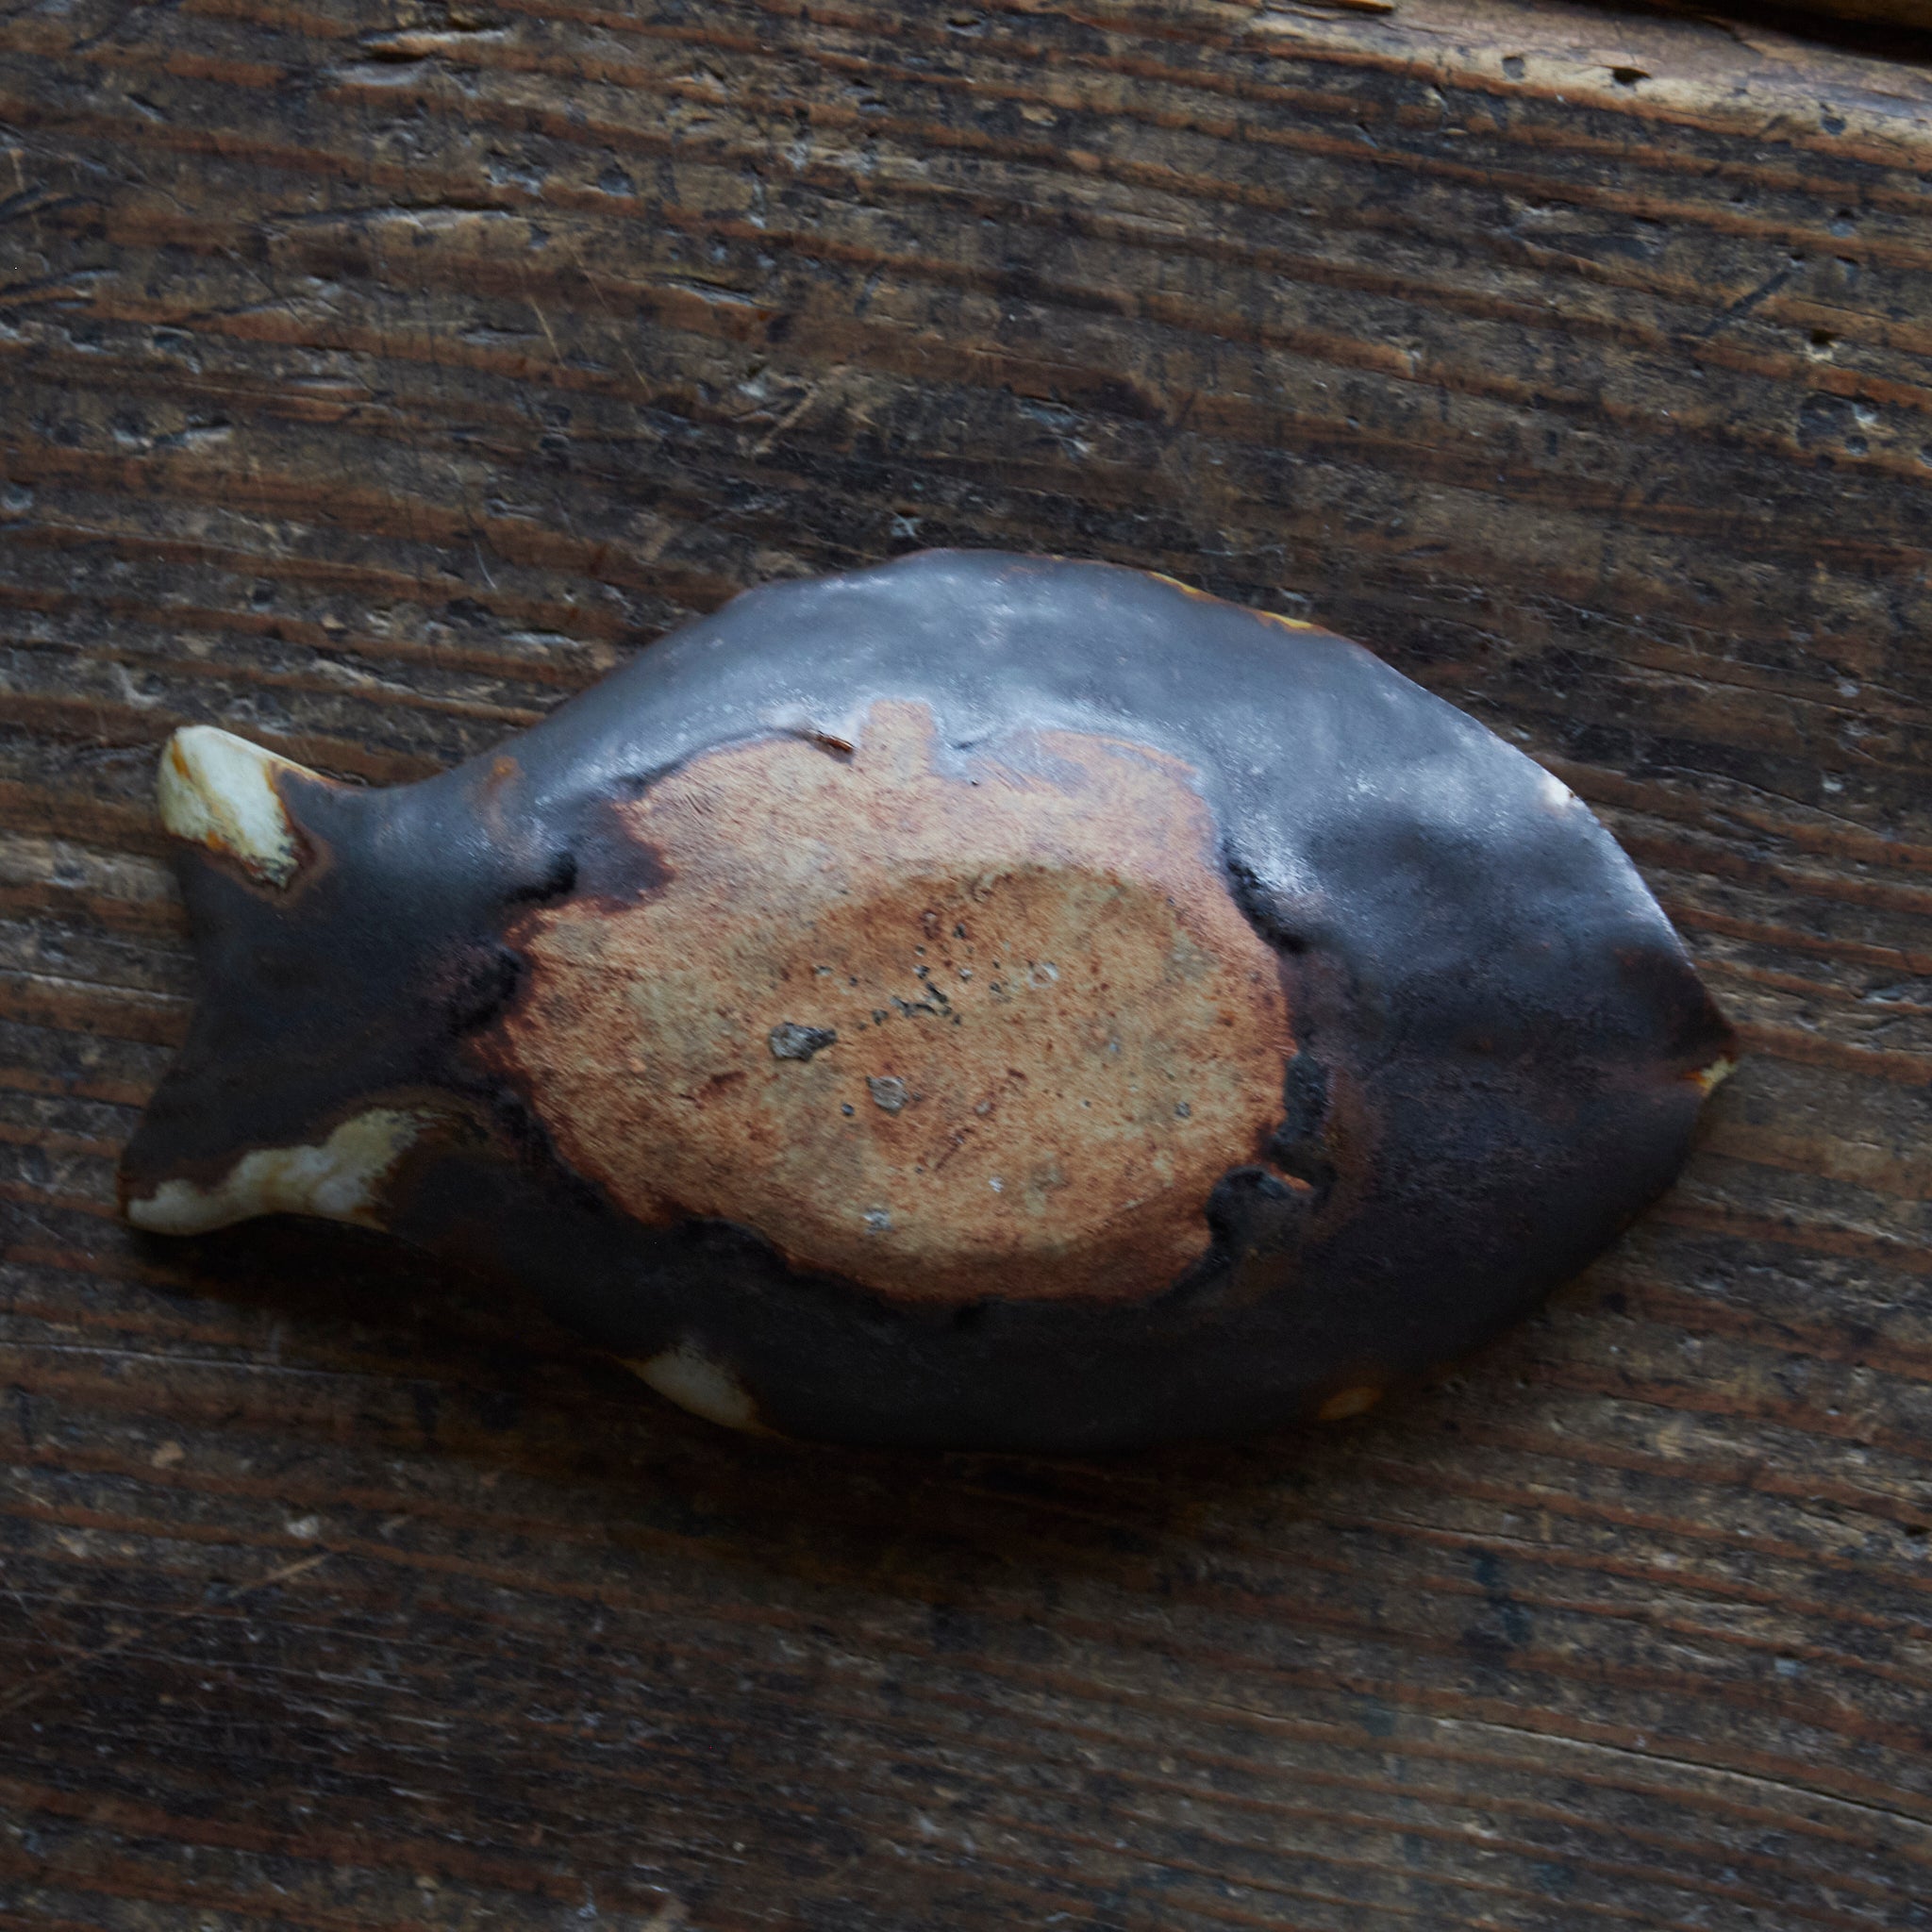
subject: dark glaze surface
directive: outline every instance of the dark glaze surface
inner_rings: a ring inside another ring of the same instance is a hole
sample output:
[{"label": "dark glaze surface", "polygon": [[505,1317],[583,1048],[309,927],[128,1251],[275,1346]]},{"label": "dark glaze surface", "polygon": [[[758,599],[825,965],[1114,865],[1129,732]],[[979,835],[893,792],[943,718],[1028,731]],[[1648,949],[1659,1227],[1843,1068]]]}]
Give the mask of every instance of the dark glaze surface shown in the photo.
[{"label": "dark glaze surface", "polygon": [[[130,1194],[171,1175],[216,1176],[249,1146],[300,1143],[364,1107],[441,1098],[453,1125],[409,1157],[389,1202],[394,1232],[534,1282],[557,1315],[628,1358],[691,1340],[740,1375],[770,1426],[808,1436],[1082,1451],[1156,1438],[1257,1429],[1420,1374],[1476,1343],[1582,1265],[1670,1181],[1703,1096],[1694,1075],[1728,1050],[1730,1038],[1639,877],[1599,825],[1530,761],[1358,647],[1113,567],[938,552],[852,575],[758,589],[674,636],[496,754],[414,787],[369,793],[291,780],[284,791],[319,859],[285,895],[190,851],[181,861],[205,977],[193,1035],[126,1156]],[[843,742],[872,705],[910,700],[930,708],[943,744],[962,755],[1018,732],[1081,732],[1142,743],[1191,769],[1219,827],[1229,891],[1281,957],[1296,1038],[1270,1160],[1232,1165],[1206,1204],[1212,1242],[1200,1263],[1148,1300],[911,1302],[788,1266],[758,1231],[718,1217],[647,1229],[553,1157],[548,1130],[504,1072],[497,1038],[526,990],[527,963],[503,937],[535,907],[574,899],[627,906],[652,886],[652,857],[625,838],[614,808],[709,747],[782,732]]]}]

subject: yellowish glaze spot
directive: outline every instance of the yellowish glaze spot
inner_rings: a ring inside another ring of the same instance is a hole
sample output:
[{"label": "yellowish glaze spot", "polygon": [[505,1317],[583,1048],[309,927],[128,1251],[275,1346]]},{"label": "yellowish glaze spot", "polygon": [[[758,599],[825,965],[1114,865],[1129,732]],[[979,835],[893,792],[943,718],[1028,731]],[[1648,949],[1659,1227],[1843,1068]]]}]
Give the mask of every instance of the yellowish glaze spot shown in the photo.
[{"label": "yellowish glaze spot", "polygon": [[1150,572],[1147,575],[1193,599],[1211,602],[1220,601],[1212,598],[1208,593],[1163,573]]},{"label": "yellowish glaze spot", "polygon": [[1318,1419],[1324,1422],[1340,1421],[1360,1415],[1372,1408],[1381,1400],[1384,1391],[1377,1387],[1359,1386],[1342,1390],[1328,1397],[1318,1410]]},{"label": "yellowish glaze spot", "polygon": [[1707,1096],[1738,1070],[1739,1060],[1728,1057],[1721,1057],[1706,1067],[1698,1070],[1689,1076]]}]

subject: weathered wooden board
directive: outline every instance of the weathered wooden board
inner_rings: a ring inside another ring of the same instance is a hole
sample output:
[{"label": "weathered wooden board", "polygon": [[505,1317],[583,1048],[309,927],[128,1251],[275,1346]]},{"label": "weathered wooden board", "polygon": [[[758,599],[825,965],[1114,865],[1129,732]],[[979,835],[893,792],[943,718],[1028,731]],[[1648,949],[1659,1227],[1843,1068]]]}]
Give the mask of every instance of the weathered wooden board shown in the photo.
[{"label": "weathered wooden board", "polygon": [[[79,0],[10,12],[0,55],[1,1130],[8,1167],[0,1342],[0,1927],[623,1926],[949,1932],[955,1927],[1888,1929],[1932,1924],[1932,84],[1924,71],[1735,27],[1462,0],[1405,0],[1394,15],[1223,5],[395,0]],[[189,1007],[185,944],[148,804],[154,748],[182,720],[221,721],[341,774],[395,781],[476,750],[739,585],[942,542],[1020,545],[1133,560],[1358,635],[1544,758],[1606,815],[1674,914],[1752,1049],[1681,1189],[1543,1320],[1400,1410],[1326,1435],[1082,1467],[802,1453],[715,1433],[508,1309],[369,1241],[269,1225],[179,1247],[135,1241],[111,1219],[111,1160]]]}]

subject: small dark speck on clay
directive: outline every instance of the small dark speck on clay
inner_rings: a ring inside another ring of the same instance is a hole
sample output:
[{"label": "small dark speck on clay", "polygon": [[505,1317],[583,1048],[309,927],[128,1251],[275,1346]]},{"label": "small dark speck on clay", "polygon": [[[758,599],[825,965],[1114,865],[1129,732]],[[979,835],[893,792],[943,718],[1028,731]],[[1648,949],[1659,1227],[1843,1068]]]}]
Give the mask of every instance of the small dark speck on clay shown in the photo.
[{"label": "small dark speck on clay", "polygon": [[835,1029],[786,1022],[773,1028],[769,1036],[770,1051],[774,1058],[783,1060],[809,1061],[817,1053],[836,1043],[837,1034]]}]

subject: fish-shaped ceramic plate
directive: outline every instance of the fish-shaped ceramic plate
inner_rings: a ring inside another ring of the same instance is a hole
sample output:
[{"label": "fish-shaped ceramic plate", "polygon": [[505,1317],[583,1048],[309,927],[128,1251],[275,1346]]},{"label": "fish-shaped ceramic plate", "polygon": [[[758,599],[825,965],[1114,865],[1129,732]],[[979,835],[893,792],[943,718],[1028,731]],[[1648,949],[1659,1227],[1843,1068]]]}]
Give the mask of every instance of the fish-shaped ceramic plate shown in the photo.
[{"label": "fish-shaped ceramic plate", "polygon": [[194,1026],[125,1156],[125,1211],[140,1228],[187,1235],[275,1210],[357,1222],[534,1287],[545,1306],[676,1401],[719,1422],[806,1437],[1073,1453],[1350,1414],[1485,1340],[1580,1268],[1669,1183],[1734,1042],[1659,908],[1608,835],[1566,787],[1477,724],[1345,640],[1118,567],[990,553],[931,553],[845,575],[762,587],[681,630],[495,752],[423,783],[378,791],[336,784],[207,726],[175,734],[160,775],[202,972]]}]

